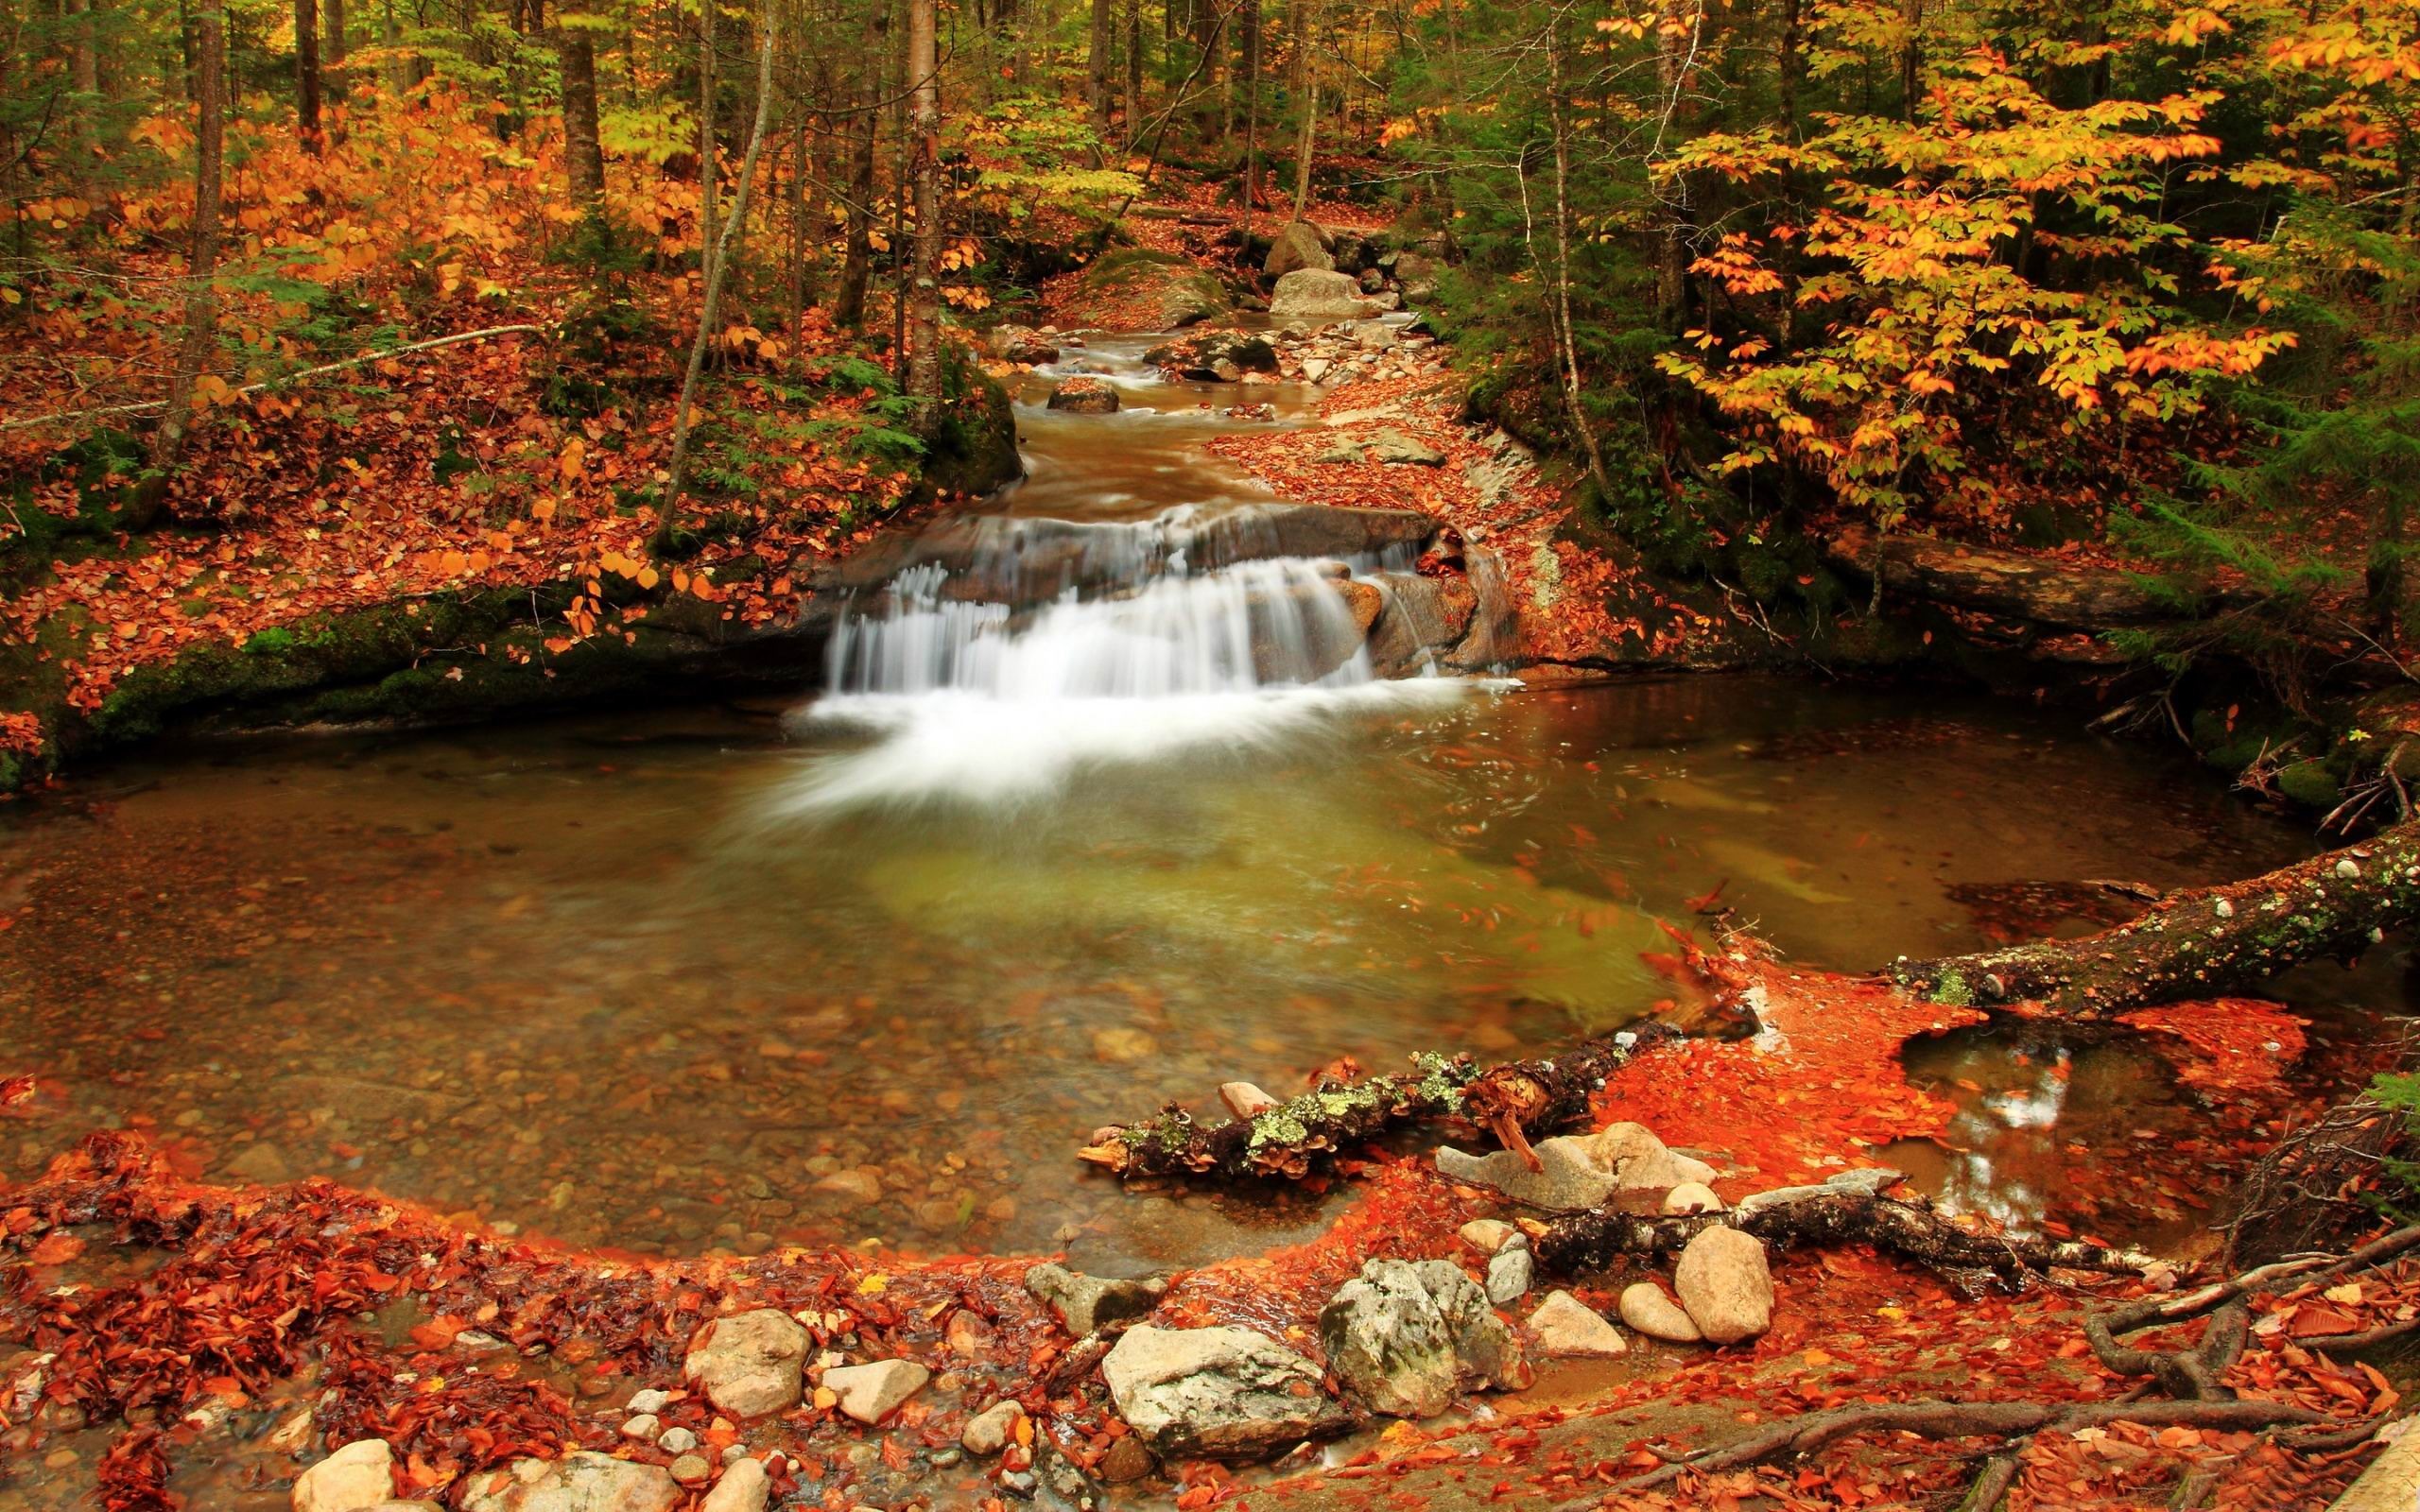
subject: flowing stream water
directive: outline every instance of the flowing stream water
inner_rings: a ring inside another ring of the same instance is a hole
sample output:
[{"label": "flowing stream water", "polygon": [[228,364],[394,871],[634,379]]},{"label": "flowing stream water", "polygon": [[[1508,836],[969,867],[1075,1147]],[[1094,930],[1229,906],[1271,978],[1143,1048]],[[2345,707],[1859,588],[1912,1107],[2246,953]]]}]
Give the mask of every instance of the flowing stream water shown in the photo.
[{"label": "flowing stream water", "polygon": [[[43,1093],[0,1126],[0,1177],[26,1177],[91,1127],[142,1125],[204,1177],[268,1181],[320,1173],[536,1237],[674,1255],[843,1241],[932,1252],[1069,1250],[1098,1271],[1187,1263],[1312,1231],[1348,1194],[1132,1195],[1072,1160],[1089,1130],[1245,1076],[1282,1092],[1340,1053],[1381,1067],[1425,1048],[1524,1055],[1654,1011],[1674,988],[1640,956],[1711,887],[1789,954],[1841,968],[1981,944],[2010,928],[2089,928],[2094,877],[2185,885],[2275,865],[2310,844],[2162,749],[2083,737],[2069,719],[1989,701],[1766,678],[1657,679],[1521,694],[1479,679],[1374,677],[1332,584],[1405,572],[1404,558],[1236,555],[1268,493],[1201,449],[1236,400],[1270,400],[1299,424],[1305,391],[1158,383],[1140,365],[1142,341],[1103,339],[1067,362],[1107,369],[1128,406],[1113,417],[1047,412],[1038,379],[1017,407],[1030,480],[951,524],[991,546],[870,584],[834,641],[828,690],[804,702],[593,714],[511,728],[156,748],[0,812],[0,1073],[38,1072]],[[1916,1074],[1962,1100],[1957,1148],[1903,1152],[1928,1184],[2025,1221],[2056,1214],[2121,1235],[2181,1231],[2204,1216],[2191,1196],[2118,1202],[2101,1150],[2190,1124],[2195,1097],[2135,1048],[2036,1036],[1945,1040],[1910,1056]],[[2355,1043],[2402,988],[2386,963],[2290,983],[2322,1046]]]}]

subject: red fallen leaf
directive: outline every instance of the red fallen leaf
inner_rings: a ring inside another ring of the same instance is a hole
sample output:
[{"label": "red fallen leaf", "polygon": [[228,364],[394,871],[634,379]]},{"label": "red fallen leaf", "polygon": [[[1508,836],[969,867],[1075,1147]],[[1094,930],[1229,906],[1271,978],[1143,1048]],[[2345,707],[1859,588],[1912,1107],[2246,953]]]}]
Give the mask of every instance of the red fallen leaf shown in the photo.
[{"label": "red fallen leaf", "polygon": [[2331,1307],[2306,1303],[2299,1308],[2288,1326],[2289,1334],[2295,1337],[2342,1334],[2357,1332],[2359,1325],[2355,1318]]},{"label": "red fallen leaf", "polygon": [[86,1246],[82,1239],[62,1230],[54,1230],[35,1246],[29,1256],[30,1263],[37,1265],[60,1265],[74,1260],[82,1254]]}]

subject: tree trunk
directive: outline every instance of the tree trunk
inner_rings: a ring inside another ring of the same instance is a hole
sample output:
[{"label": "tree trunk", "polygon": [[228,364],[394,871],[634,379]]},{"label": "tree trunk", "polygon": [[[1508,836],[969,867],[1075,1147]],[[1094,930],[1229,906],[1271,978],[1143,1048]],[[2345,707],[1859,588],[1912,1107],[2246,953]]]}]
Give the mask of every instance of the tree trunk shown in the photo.
[{"label": "tree trunk", "polygon": [[937,0],[908,0],[907,59],[911,154],[909,172],[915,217],[908,316],[910,326],[905,389],[920,405],[919,420],[926,435],[937,422],[942,390],[941,299],[938,280],[942,235],[939,186],[940,97],[937,51]]},{"label": "tree trunk", "polygon": [[1310,31],[1316,25],[1317,0],[1301,0],[1301,13],[1305,29],[1295,38],[1297,50],[1296,67],[1301,77],[1301,104],[1304,113],[1298,147],[1292,220],[1305,220],[1310,189],[1317,111],[1317,77],[1309,56]]},{"label": "tree trunk", "polygon": [[1599,438],[1586,413],[1572,318],[1570,250],[1570,214],[1568,201],[1570,112],[1564,94],[1564,45],[1559,13],[1549,11],[1547,24],[1547,46],[1549,73],[1548,101],[1551,119],[1554,176],[1555,301],[1554,323],[1558,334],[1568,418],[1587,459],[1590,474],[1605,506],[1611,507],[1615,494]]},{"label": "tree trunk", "polygon": [[1126,21],[1127,42],[1125,60],[1124,122],[1124,139],[1130,149],[1138,137],[1143,112],[1144,48],[1140,0],[1127,0]]},{"label": "tree trunk", "polygon": [[[224,15],[216,0],[207,0],[195,18],[195,79],[199,99],[195,203],[182,341],[165,399],[165,414],[151,449],[151,466],[163,473],[180,459],[190,429],[194,389],[215,349],[216,306],[214,283],[218,250],[224,135]],[[140,529],[155,518],[164,499],[164,479],[145,490],[148,501],[139,506],[141,518],[128,521],[130,527]]]},{"label": "tree trunk", "polygon": [[700,0],[699,143],[700,191],[700,243],[701,264],[712,256],[717,237],[717,151],[716,121],[717,14],[720,0]]},{"label": "tree trunk", "polygon": [[2082,938],[2041,941],[1962,956],[1893,963],[1889,971],[1908,991],[1938,1003],[1989,1006],[2030,1001],[2064,1012],[2111,1014],[2154,1003],[2224,995],[2294,965],[2324,958],[2353,959],[2390,932],[2420,918],[2420,821],[2411,821],[2355,844],[2249,880],[2169,894],[2129,923]]},{"label": "tree trunk", "polygon": [[1106,143],[1108,131],[1114,44],[1114,0],[1091,0],[1086,84],[1086,99],[1096,132]]},{"label": "tree trunk", "polygon": [[1799,108],[1799,96],[1805,72],[1802,0],[1782,0],[1777,52],[1777,114],[1786,140],[1794,143],[1802,140]]},{"label": "tree trunk", "polygon": [[1244,232],[1249,237],[1259,180],[1257,140],[1263,43],[1263,16],[1261,0],[1238,0],[1241,22],[1239,43],[1239,81],[1244,92],[1245,154]]},{"label": "tree trunk", "polygon": [[318,43],[316,0],[294,0],[293,12],[296,36],[295,60],[298,112],[298,136],[305,150],[316,153],[321,149],[320,68]]},{"label": "tree trunk", "polygon": [[72,12],[76,19],[73,30],[73,71],[74,86],[78,94],[84,96],[80,108],[89,113],[99,94],[98,51],[96,33],[98,9],[94,0],[73,0]]},{"label": "tree trunk", "polygon": [[581,24],[587,17],[558,15],[558,43],[563,107],[567,175],[572,200],[584,215],[594,216],[601,214],[604,184],[593,35]]},{"label": "tree trunk", "polygon": [[711,250],[699,325],[677,404],[673,448],[656,531],[659,541],[669,538],[683,490],[694,401],[708,351],[715,341],[721,296],[744,231],[748,198],[769,120],[772,94],[772,71],[778,33],[778,0],[766,0],[763,11],[755,113],[734,198],[717,242]]},{"label": "tree trunk", "polygon": [[324,65],[333,72],[343,64],[349,52],[349,41],[345,0],[324,0],[322,50]]}]

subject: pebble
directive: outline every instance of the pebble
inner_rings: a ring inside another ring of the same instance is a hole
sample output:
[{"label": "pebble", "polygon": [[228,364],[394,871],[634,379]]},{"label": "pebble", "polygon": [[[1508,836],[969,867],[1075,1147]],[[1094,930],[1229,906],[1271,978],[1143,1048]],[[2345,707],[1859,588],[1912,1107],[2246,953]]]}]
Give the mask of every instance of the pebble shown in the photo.
[{"label": "pebble", "polygon": [[877,1425],[924,1386],[931,1376],[927,1368],[911,1361],[889,1360],[826,1370],[821,1385],[837,1394],[836,1405],[840,1413],[862,1424]]},{"label": "pebble", "polygon": [[994,1403],[969,1420],[960,1435],[960,1444],[967,1452],[983,1456],[996,1454],[1004,1449],[1014,1434],[1017,1423],[1025,1416],[1023,1406],[1014,1400],[1004,1400]]},{"label": "pebble", "polygon": [[1639,1281],[1625,1289],[1618,1299],[1618,1312],[1623,1322],[1647,1336],[1677,1343],[1698,1343],[1703,1337],[1688,1314],[1652,1281]]},{"label": "pebble", "polygon": [[1661,1211],[1667,1214],[1685,1214],[1695,1212],[1720,1212],[1724,1211],[1724,1204],[1714,1191],[1701,1182],[1685,1181],[1671,1188],[1666,1194],[1661,1205]]},{"label": "pebble", "polygon": [[657,1436],[661,1428],[660,1419],[652,1414],[643,1414],[627,1419],[621,1426],[619,1431],[622,1436],[644,1442],[652,1442]]},{"label": "pebble", "polygon": [[1602,1316],[1564,1290],[1551,1293],[1528,1319],[1547,1356],[1557,1358],[1601,1358],[1626,1354],[1628,1347],[1617,1330]]},{"label": "pebble", "polygon": [[1504,1247],[1518,1232],[1512,1224],[1499,1219],[1487,1218],[1471,1220],[1461,1227],[1458,1234],[1463,1243],[1482,1255],[1492,1256]]},{"label": "pebble", "polygon": [[1507,1306],[1526,1294],[1530,1287],[1533,1271],[1532,1256],[1526,1246],[1508,1246],[1495,1254],[1488,1264],[1486,1291],[1489,1301],[1495,1306]]},{"label": "pebble", "polygon": [[679,1456],[672,1463],[669,1469],[674,1479],[683,1485],[693,1486],[703,1483],[712,1474],[712,1466],[703,1456],[692,1453]]},{"label": "pebble", "polygon": [[655,1388],[646,1388],[633,1393],[626,1406],[626,1410],[635,1415],[658,1414],[670,1404],[670,1394],[666,1391]]},{"label": "pebble", "polygon": [[663,1431],[656,1440],[659,1448],[676,1455],[684,1454],[696,1449],[700,1442],[697,1435],[687,1428],[676,1426]]}]

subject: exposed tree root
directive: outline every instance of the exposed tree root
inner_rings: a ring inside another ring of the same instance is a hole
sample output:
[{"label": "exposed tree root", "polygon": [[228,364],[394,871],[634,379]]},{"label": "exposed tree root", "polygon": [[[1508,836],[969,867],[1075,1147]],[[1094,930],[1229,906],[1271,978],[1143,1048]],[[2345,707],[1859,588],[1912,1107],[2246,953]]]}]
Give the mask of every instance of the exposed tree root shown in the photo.
[{"label": "exposed tree root", "polygon": [[1161,1176],[1300,1178],[1336,1156],[1383,1133],[1412,1124],[1457,1117],[1490,1129],[1510,1147],[1526,1151],[1528,1137],[1568,1125],[1585,1114],[1589,1096],[1609,1074],[1641,1053],[1682,1037],[1679,1030],[1651,1022],[1621,1034],[1591,1040],[1552,1059],[1511,1062],[1481,1073],[1468,1056],[1419,1055],[1410,1073],[1349,1079],[1323,1078],[1310,1092],[1253,1114],[1205,1126],[1176,1104],[1142,1124],[1098,1129],[1079,1157],[1131,1177]]},{"label": "exposed tree root", "polygon": [[1945,1005],[1988,1006],[2031,1001],[2062,1011],[2109,1013],[2163,1002],[2217,995],[2308,960],[2354,958],[2392,930],[2420,918],[2420,824],[2403,824],[2363,841],[2249,880],[2168,894],[2131,922],[2083,938],[2041,941],[1967,955],[1893,964],[1889,973],[1910,992]]},{"label": "exposed tree root", "polygon": [[1939,1272],[1971,1294],[1991,1283],[2013,1289],[2031,1274],[2060,1268],[2135,1275],[2157,1263],[2149,1255],[2083,1243],[1990,1234],[1966,1228],[1928,1200],[1889,1197],[1873,1189],[1896,1183],[1895,1172],[1861,1190],[1848,1184],[1793,1188],[1760,1194],[1741,1204],[1737,1212],[1666,1216],[1598,1211],[1556,1220],[1534,1244],[1538,1260],[1551,1270],[1574,1274],[1604,1268],[1622,1256],[1663,1257],[1676,1253],[1703,1228],[1727,1223],[1778,1248],[1807,1245],[1865,1244]]}]

